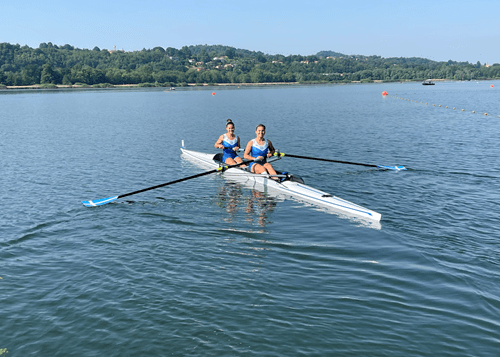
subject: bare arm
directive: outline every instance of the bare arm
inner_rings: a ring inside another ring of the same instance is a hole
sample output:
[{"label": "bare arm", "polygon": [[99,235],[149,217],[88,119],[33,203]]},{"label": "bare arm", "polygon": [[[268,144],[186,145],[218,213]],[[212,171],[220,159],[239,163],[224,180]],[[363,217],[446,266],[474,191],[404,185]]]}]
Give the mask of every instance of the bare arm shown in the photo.
[{"label": "bare arm", "polygon": [[268,145],[269,149],[267,156],[270,157],[274,155],[275,151],[275,149],[271,141],[270,140],[266,140],[268,141]]},{"label": "bare arm", "polygon": [[238,151],[239,150],[241,146],[240,143],[240,139],[238,135],[237,140],[237,145],[238,146],[234,147],[234,151]]},{"label": "bare arm", "polygon": [[215,148],[222,149],[223,147],[222,143],[224,139],[224,137],[225,136],[221,135],[214,145]]},{"label": "bare arm", "polygon": [[254,158],[250,155],[251,153],[252,145],[252,141],[249,141],[246,146],[244,153],[244,158],[248,160],[254,160]]}]

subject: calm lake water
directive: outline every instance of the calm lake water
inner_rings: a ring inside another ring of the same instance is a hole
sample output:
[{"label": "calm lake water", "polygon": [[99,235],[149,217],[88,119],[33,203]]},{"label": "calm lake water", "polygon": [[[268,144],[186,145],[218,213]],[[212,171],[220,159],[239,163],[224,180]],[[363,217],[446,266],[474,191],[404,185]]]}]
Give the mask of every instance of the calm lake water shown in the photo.
[{"label": "calm lake water", "polygon": [[[429,356],[498,356],[500,349],[500,104],[500,82],[449,82],[428,86],[412,83],[305,86],[160,90],[0,91],[1,214],[0,219],[0,349],[7,348],[9,356]],[[80,201],[120,195],[204,171],[180,156],[181,139],[189,149],[210,152],[216,139],[225,131],[225,119],[232,118],[243,144],[253,138],[256,124],[267,124],[267,136],[281,152],[371,164],[404,165],[410,169],[402,172],[380,171],[372,168],[285,158],[274,166],[300,175],[309,185],[382,213],[379,230],[292,200],[282,200],[211,175],[131,196],[101,207],[85,208]]]}]

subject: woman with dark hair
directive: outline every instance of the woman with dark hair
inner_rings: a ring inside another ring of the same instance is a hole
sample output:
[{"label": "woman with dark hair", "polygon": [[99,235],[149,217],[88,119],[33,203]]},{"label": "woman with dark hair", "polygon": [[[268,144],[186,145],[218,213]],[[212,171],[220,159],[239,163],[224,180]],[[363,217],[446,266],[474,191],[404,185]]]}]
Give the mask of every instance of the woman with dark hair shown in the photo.
[{"label": "woman with dark hair", "polygon": [[234,165],[243,161],[236,153],[240,147],[240,138],[234,134],[235,126],[231,119],[227,119],[226,128],[227,133],[221,135],[215,144],[215,148],[223,149],[223,156],[221,161],[229,165]]},{"label": "woman with dark hair", "polygon": [[[256,138],[249,141],[246,147],[244,154],[244,158],[253,162],[249,164],[249,171],[253,173],[259,174],[263,174],[276,175],[276,172],[270,163],[267,162],[267,158],[272,156],[274,154],[275,150],[270,140],[264,139],[265,133],[265,127],[263,124],[259,124],[256,128]],[[273,179],[279,180],[279,178],[275,177],[270,177]]]}]

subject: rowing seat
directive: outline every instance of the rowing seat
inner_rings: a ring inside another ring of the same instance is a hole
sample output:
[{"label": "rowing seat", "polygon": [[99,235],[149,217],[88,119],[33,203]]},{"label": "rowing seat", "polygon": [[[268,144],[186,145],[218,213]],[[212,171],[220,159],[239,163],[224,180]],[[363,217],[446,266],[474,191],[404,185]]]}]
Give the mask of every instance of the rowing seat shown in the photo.
[{"label": "rowing seat", "polygon": [[217,153],[213,158],[213,160],[220,164],[222,164],[222,162],[223,154],[221,153]]}]

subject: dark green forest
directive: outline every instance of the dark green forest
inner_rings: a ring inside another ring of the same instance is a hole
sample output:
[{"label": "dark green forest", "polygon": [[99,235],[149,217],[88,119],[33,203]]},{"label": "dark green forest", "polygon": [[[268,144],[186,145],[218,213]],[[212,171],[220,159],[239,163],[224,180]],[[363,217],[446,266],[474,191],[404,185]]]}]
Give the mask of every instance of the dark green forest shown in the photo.
[{"label": "dark green forest", "polygon": [[185,46],[180,49],[159,47],[130,52],[102,49],[95,47],[91,50],[76,48],[70,45],[58,46],[49,42],[40,44],[38,48],[34,48],[6,43],[0,43],[0,86],[19,86],[40,85],[44,87],[63,85],[108,86],[130,84],[145,86],[181,86],[189,84],[250,83],[288,82],[309,83],[339,83],[385,81],[418,81],[428,79],[471,80],[500,78],[500,64],[486,65],[479,62],[475,63],[450,61],[440,62],[422,58],[384,58],[377,56],[347,55],[331,51],[321,51],[314,55],[273,55],[221,45],[207,45]]}]

